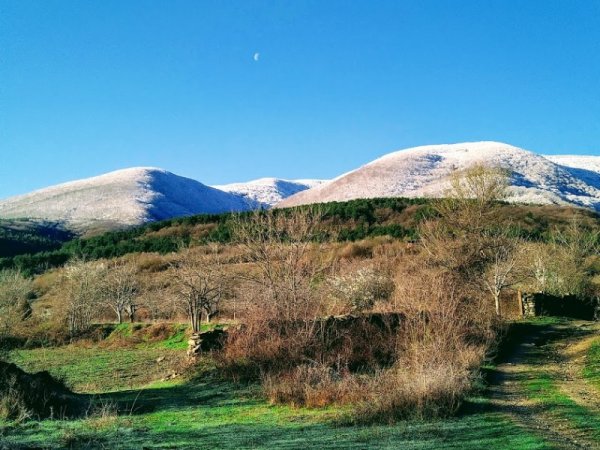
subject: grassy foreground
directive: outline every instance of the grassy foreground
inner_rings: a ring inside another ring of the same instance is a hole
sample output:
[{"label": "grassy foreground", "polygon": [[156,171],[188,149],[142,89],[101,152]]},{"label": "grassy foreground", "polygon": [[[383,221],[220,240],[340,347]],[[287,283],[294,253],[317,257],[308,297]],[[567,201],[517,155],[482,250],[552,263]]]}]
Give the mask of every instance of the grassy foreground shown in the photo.
[{"label": "grassy foreground", "polygon": [[[198,379],[157,381],[173,370],[182,359],[184,350],[170,339],[160,344],[139,344],[130,348],[70,347],[17,351],[12,357],[20,366],[31,371],[46,369],[63,379],[78,392],[94,395],[100,408],[85,419],[70,421],[51,420],[26,422],[22,424],[0,424],[0,448],[279,448],[299,448],[308,447],[329,448],[478,449],[482,448],[507,449],[521,448],[532,449],[555,448],[543,433],[533,427],[526,426],[508,409],[497,407],[488,391],[470,398],[458,417],[431,421],[403,422],[392,425],[362,426],[344,425],[342,420],[349,411],[339,408],[312,409],[270,405],[262,398],[256,386],[241,386],[223,382],[212,377],[209,369]],[[594,412],[576,405],[556,389],[552,374],[539,373],[526,375],[519,383],[525,395],[539,403],[562,407],[556,413],[565,419],[573,421],[576,426],[585,422],[596,425],[600,417]],[[589,358],[585,368],[587,377],[600,377],[598,359]],[[540,326],[552,326],[543,321]]]},{"label": "grassy foreground", "polygon": [[336,419],[344,412],[336,409],[312,410],[270,405],[261,400],[254,388],[244,389],[227,384],[210,382],[174,382],[155,383],[140,391],[119,391],[100,397],[109,405],[113,402],[133,407],[121,416],[99,414],[83,420],[31,422],[13,427],[6,426],[0,441],[11,448],[21,446],[44,448],[297,448],[308,446],[323,448],[480,448],[487,445],[496,448],[545,448],[542,441],[516,427],[512,421],[501,414],[485,410],[485,399],[475,406],[482,410],[448,420],[363,427],[336,425]]}]

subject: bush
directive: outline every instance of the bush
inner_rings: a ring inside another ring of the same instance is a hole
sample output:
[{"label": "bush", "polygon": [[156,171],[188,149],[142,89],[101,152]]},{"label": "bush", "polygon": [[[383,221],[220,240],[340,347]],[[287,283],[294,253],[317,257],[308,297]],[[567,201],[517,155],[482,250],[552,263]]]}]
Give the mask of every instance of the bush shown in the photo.
[{"label": "bush", "polygon": [[376,301],[388,301],[393,293],[395,286],[393,280],[384,273],[376,270],[372,267],[363,267],[350,273],[341,276],[333,277],[330,281],[334,295],[344,301],[351,311],[363,311],[372,308]]},{"label": "bush", "polygon": [[321,407],[333,404],[344,404],[359,400],[362,396],[364,381],[360,377],[352,375],[348,370],[337,371],[328,366],[315,364],[311,365],[305,364],[278,376],[265,375],[262,380],[265,392],[271,402],[277,404],[289,404],[293,406]]}]

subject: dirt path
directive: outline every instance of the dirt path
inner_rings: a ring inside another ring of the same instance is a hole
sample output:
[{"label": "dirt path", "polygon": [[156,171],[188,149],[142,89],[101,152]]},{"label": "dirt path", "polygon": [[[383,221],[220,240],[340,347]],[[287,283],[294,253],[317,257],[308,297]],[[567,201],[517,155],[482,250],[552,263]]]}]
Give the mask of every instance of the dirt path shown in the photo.
[{"label": "dirt path", "polygon": [[577,329],[575,333],[563,342],[557,345],[557,352],[560,358],[559,373],[562,379],[560,386],[561,391],[572,399],[579,405],[586,408],[595,413],[600,414],[600,392],[586,381],[582,376],[585,365],[586,355],[592,344],[600,335],[600,324],[596,323],[579,322],[581,323],[576,323]]},{"label": "dirt path", "polygon": [[[557,324],[534,327],[523,334],[518,345],[504,363],[498,365],[491,389],[493,405],[508,414],[522,427],[544,438],[552,448],[568,449],[591,448],[600,448],[597,430],[591,426],[586,426],[586,419],[600,422],[600,394],[583,379],[582,372],[585,362],[585,356],[592,342],[600,336],[600,324],[580,321],[566,321]],[[562,412],[573,408],[577,408],[578,417]]]}]

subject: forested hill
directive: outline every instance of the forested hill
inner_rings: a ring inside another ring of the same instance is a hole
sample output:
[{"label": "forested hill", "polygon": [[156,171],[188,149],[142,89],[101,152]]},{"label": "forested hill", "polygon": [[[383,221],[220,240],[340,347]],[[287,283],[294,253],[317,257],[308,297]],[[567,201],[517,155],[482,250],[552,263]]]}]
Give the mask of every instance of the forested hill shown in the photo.
[{"label": "forested hill", "polygon": [[[124,230],[109,232],[94,237],[73,239],[59,247],[54,247],[61,239],[49,240],[46,247],[37,247],[43,251],[16,255],[4,254],[0,261],[0,268],[18,268],[27,273],[39,272],[49,267],[60,266],[75,256],[88,259],[111,258],[138,252],[168,253],[190,245],[200,245],[213,242],[226,243],[231,241],[231,214],[209,215],[203,214],[193,216],[166,220]],[[378,236],[384,236],[411,241],[417,239],[419,222],[434,215],[430,199],[396,198],[378,199],[363,199],[344,202],[333,202],[317,206],[323,215],[323,231],[321,236],[322,240],[353,241]],[[546,240],[555,228],[564,226],[575,216],[580,217],[583,224],[592,227],[600,226],[600,217],[589,210],[560,206],[538,206],[501,204],[498,213],[510,217],[515,234],[534,240]],[[289,210],[274,210],[274,214],[286,214]],[[41,236],[40,245],[48,238]],[[247,217],[249,213],[242,213],[242,217]],[[35,242],[33,234],[30,241]]]},{"label": "forested hill", "polygon": [[47,222],[34,221],[26,219],[0,219],[0,258],[12,257],[17,255],[53,251],[61,248],[64,243],[74,238],[74,235],[70,232],[65,230],[58,224]]}]

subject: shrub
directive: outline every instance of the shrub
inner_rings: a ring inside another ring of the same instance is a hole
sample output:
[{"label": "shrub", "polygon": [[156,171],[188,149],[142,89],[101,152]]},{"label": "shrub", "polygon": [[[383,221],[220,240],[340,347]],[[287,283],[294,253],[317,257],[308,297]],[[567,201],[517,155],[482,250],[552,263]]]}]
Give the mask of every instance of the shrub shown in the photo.
[{"label": "shrub", "polygon": [[350,310],[355,311],[363,311],[372,308],[376,301],[386,301],[390,299],[395,287],[393,280],[386,274],[376,270],[372,267],[363,267],[350,273],[344,275],[333,277],[330,281],[334,295],[346,303]]},{"label": "shrub", "polygon": [[289,404],[293,406],[321,407],[333,404],[344,404],[359,400],[363,397],[364,378],[352,375],[348,370],[338,371],[326,365],[305,364],[278,376],[268,374],[264,376],[262,381],[266,395],[273,404]]}]

